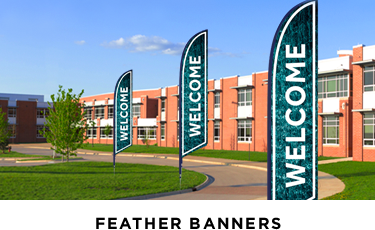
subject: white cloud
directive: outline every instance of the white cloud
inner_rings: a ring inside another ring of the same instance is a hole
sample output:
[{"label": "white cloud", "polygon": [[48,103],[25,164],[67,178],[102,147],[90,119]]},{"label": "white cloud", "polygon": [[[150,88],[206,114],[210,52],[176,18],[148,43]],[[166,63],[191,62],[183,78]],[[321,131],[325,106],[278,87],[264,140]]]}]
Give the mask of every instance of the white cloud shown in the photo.
[{"label": "white cloud", "polygon": [[[128,50],[131,52],[152,52],[152,55],[154,55],[158,52],[169,55],[181,55],[186,43],[175,43],[161,37],[156,36],[135,35],[127,39],[122,38],[108,42],[103,42],[101,45],[105,47],[112,48],[123,48]],[[228,52],[224,52],[217,48],[209,47],[208,50],[209,57],[212,56],[220,56],[239,57],[240,55]]]},{"label": "white cloud", "polygon": [[174,43],[167,40],[161,37],[157,36],[152,36],[148,37],[144,35],[135,35],[125,39],[121,37],[117,40],[114,40],[109,42],[105,42],[100,45],[112,48],[124,48],[132,52],[157,52],[159,51],[164,54],[177,55],[181,54],[185,44],[183,43]]},{"label": "white cloud", "polygon": [[224,52],[218,48],[208,47],[208,57],[220,56],[235,57],[242,57],[242,55],[240,54],[228,52]]},{"label": "white cloud", "polygon": [[75,41],[74,43],[78,45],[84,45],[85,43],[85,41],[83,40],[79,41]]}]

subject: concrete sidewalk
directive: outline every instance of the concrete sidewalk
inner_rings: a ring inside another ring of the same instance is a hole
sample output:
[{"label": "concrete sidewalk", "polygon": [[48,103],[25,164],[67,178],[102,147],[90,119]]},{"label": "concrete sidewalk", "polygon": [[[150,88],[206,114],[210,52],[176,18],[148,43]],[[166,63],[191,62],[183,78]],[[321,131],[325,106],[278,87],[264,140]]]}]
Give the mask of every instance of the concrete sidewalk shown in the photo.
[{"label": "concrete sidewalk", "polygon": [[[191,162],[202,163],[212,165],[222,165],[236,167],[246,168],[250,169],[263,171],[267,171],[267,162],[257,162],[234,160],[215,158],[191,156],[184,157],[184,162]],[[330,196],[343,191],[345,187],[345,185],[342,181],[335,177],[329,174],[318,171],[318,194],[320,199]],[[178,160],[178,155],[172,154],[155,154],[133,153],[121,153],[116,156],[119,157],[133,157],[156,158],[170,160]],[[78,149],[76,154],[89,155],[99,155],[101,156],[112,155],[112,152],[106,152]],[[30,148],[43,149],[50,149],[50,144],[46,143],[39,144],[17,144],[13,146]],[[339,162],[344,161],[348,161],[353,160],[350,158],[343,158],[339,159],[336,159],[321,161],[317,164],[323,164]]]}]

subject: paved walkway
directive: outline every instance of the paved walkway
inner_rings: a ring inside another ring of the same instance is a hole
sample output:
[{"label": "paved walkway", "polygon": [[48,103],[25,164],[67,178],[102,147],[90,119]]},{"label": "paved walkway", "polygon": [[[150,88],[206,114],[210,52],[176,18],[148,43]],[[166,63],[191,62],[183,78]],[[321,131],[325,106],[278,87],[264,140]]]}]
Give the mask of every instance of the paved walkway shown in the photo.
[{"label": "paved walkway", "polygon": [[[214,158],[192,156],[188,156],[184,157],[184,162],[194,162],[207,164],[212,165],[222,165],[236,167],[245,168],[267,172],[267,162],[256,162],[233,160]],[[342,181],[335,177],[329,174],[318,171],[318,195],[320,199],[330,196],[343,191],[345,187],[345,185]],[[178,156],[171,154],[153,154],[131,153],[120,153],[116,156],[140,157],[155,158],[173,160],[178,160]],[[110,152],[105,152],[89,150],[79,149],[76,154],[80,154],[90,156],[109,156],[113,154]],[[49,149],[50,144],[46,143],[39,144],[17,144],[13,146],[30,148],[43,149]],[[317,164],[322,164],[333,163],[343,161],[349,161],[353,158],[345,158],[343,159],[337,159],[321,161]],[[257,199],[261,200],[265,200],[268,198],[265,196]],[[22,163],[23,166],[27,163]]]}]

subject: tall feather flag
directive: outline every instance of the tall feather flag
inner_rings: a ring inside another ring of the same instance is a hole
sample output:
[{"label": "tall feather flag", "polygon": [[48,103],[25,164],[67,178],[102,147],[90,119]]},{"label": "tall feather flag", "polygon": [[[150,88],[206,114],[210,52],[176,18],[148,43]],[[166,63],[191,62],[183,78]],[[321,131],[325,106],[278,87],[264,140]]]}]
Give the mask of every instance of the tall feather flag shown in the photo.
[{"label": "tall feather flag", "polygon": [[115,164],[116,154],[131,146],[133,137],[133,126],[132,105],[133,95],[132,97],[133,89],[133,71],[129,70],[120,76],[116,84],[114,92],[114,108],[113,131],[113,138],[114,142],[113,147],[113,161],[114,173],[115,171]]},{"label": "tall feather flag", "polygon": [[180,183],[181,185],[182,163],[182,158],[194,151],[207,145],[207,101],[208,97],[207,84],[208,79],[207,70],[208,51],[207,47],[208,39],[208,30],[204,30],[196,34],[189,40],[184,49],[182,55],[180,67],[179,99],[179,165]]},{"label": "tall feather flag", "polygon": [[317,1],[308,0],[298,4],[287,13],[281,22],[275,34],[270,55],[268,85],[268,183],[268,200],[298,200],[317,199],[318,195],[317,183],[317,104],[317,77],[318,69],[317,56],[318,39],[317,32]]}]

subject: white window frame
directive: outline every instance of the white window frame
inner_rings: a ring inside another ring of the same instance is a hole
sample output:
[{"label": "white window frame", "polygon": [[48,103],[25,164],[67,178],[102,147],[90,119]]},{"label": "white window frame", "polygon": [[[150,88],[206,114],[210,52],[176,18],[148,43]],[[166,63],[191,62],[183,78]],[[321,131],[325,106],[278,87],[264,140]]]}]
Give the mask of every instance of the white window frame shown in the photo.
[{"label": "white window frame", "polygon": [[[363,146],[370,147],[375,147],[375,113],[365,113],[363,116]],[[366,126],[372,127],[372,138],[365,138],[365,130]],[[371,140],[372,144],[368,144]]]},{"label": "white window frame", "polygon": [[45,108],[37,108],[37,118],[44,118],[48,117],[49,114],[49,110]]},{"label": "white window frame", "polygon": [[[17,116],[17,108],[10,107],[9,109],[8,107],[8,118],[11,117],[12,117],[16,118]],[[12,109],[13,113],[11,115],[10,112]]]},{"label": "white window frame", "polygon": [[[220,140],[220,121],[214,121],[214,140],[215,142],[219,142]],[[218,130],[218,132],[215,131]],[[218,135],[215,134],[218,133]]]},{"label": "white window frame", "polygon": [[160,136],[161,140],[165,140],[165,123],[161,123],[161,124],[160,128],[161,126]]},{"label": "white window frame", "polygon": [[220,108],[220,92],[215,92],[214,97],[214,108]]},{"label": "white window frame", "polygon": [[[363,92],[370,92],[375,91],[375,65],[371,65],[369,66],[364,66],[363,71]],[[371,85],[365,85],[365,73],[369,73],[367,72],[372,72],[373,77],[372,75],[373,84]],[[368,69],[371,68],[373,69]],[[367,67],[367,71],[366,69]]]},{"label": "white window frame", "polygon": [[[339,145],[339,141],[340,137],[339,128],[340,124],[339,123],[339,116],[323,116],[323,134],[322,132],[323,138],[323,145]],[[331,127],[335,127],[336,129],[336,137],[333,138],[329,137],[328,136],[328,128],[330,128]],[[328,120],[328,118],[335,118],[335,120]],[[332,142],[333,141],[335,142]]]},{"label": "white window frame", "polygon": [[[8,138],[16,138],[17,133],[16,130],[17,127],[13,125],[8,125],[8,130],[11,134],[12,135]],[[15,132],[12,131],[14,130],[15,128]],[[14,133],[14,137],[13,135]],[[14,129],[13,128],[14,126]]]},{"label": "white window frame", "polygon": [[161,112],[165,112],[165,103],[166,103],[165,99],[161,99]]},{"label": "white window frame", "polygon": [[[147,132],[152,131],[153,131],[154,134],[150,134],[148,137],[149,140],[156,140],[156,127],[138,127],[137,134],[137,138],[142,140],[145,139],[146,135]],[[140,134],[143,132],[144,132],[144,134]]]},{"label": "white window frame", "polygon": [[105,127],[100,127],[100,138],[103,139],[112,139],[113,137],[113,127],[111,127],[111,131],[109,135],[108,134],[108,138],[104,133]]},{"label": "white window frame", "polygon": [[[335,98],[348,97],[349,95],[349,88],[350,90],[349,81],[349,74],[339,74],[337,75],[323,76],[318,78],[318,87],[320,83],[321,85],[322,83],[322,91],[318,91],[318,98],[320,99],[331,98]],[[336,89],[337,90],[333,91],[328,92],[328,82],[330,82],[331,81],[335,81]],[[345,82],[346,80],[346,84],[345,86]],[[346,90],[345,88],[346,85]]]},{"label": "white window frame", "polygon": [[108,110],[108,119],[113,118],[114,118],[114,106],[112,105],[108,105],[107,112]]},{"label": "white window frame", "polygon": [[[251,88],[247,88],[245,89],[238,89],[238,106],[251,106],[252,104],[252,90]],[[248,100],[247,96],[248,94],[250,98]]]},{"label": "white window frame", "polygon": [[39,138],[46,138],[44,136],[45,132],[43,132],[43,135],[39,134],[39,130],[43,131],[44,128],[48,129],[48,127],[46,127],[43,125],[37,125],[37,133],[36,137]]},{"label": "white window frame", "polygon": [[[85,107],[84,110],[86,112],[85,117],[87,120],[91,120],[92,118],[92,114],[93,110],[92,107]],[[91,113],[88,113],[88,111],[91,111]]]},{"label": "white window frame", "polygon": [[[140,117],[141,113],[141,111],[140,104],[133,104],[132,113],[133,111],[133,116],[135,116]],[[135,109],[138,108],[139,108],[139,111],[136,112]]]},{"label": "white window frame", "polygon": [[95,119],[100,118],[100,119],[104,119],[105,111],[104,113],[105,107],[103,106],[99,106],[95,107]]},{"label": "white window frame", "polygon": [[[86,132],[86,136],[90,138],[97,138],[97,127],[90,127],[88,128],[87,128]],[[94,137],[93,135],[94,133]]]},{"label": "white window frame", "polygon": [[[237,125],[237,140],[238,142],[242,142],[251,143],[252,141],[252,120],[238,120]],[[240,136],[240,130],[243,129],[244,136]],[[248,128],[250,132],[250,134],[248,135],[246,135],[247,131]]]}]

